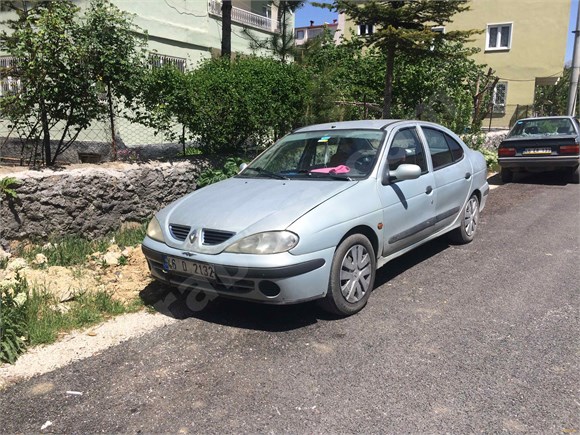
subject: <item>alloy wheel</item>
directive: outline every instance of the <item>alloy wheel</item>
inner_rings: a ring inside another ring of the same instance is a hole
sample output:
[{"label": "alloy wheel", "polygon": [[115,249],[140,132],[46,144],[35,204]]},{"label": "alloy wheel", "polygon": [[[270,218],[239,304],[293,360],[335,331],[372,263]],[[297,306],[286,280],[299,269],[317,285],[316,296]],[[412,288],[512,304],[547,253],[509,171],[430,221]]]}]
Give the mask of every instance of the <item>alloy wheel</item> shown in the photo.
[{"label": "alloy wheel", "polygon": [[369,251],[363,246],[358,244],[351,247],[343,258],[340,271],[340,282],[341,292],[346,301],[354,304],[363,298],[370,288],[372,273],[372,266]]},{"label": "alloy wheel", "polygon": [[478,222],[479,214],[479,205],[477,200],[475,197],[471,197],[465,209],[464,222],[465,233],[470,237],[472,237],[476,231]]}]

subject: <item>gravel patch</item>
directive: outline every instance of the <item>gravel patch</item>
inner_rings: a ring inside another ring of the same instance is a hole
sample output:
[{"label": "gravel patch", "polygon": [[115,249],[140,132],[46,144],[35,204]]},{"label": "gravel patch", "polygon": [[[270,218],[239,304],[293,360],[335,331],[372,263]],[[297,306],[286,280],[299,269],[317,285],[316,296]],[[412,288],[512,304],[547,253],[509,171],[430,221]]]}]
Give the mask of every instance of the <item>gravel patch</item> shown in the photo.
[{"label": "gravel patch", "polygon": [[157,313],[153,314],[141,310],[141,312],[122,315],[114,318],[109,321],[81,331],[75,331],[64,336],[58,342],[48,345],[40,346],[30,349],[25,354],[21,355],[14,365],[4,364],[0,366],[0,390],[9,385],[36,375],[47,373],[64,366],[72,362],[91,357],[108,348],[130,339],[140,336],[169,324],[177,322],[177,320]]}]

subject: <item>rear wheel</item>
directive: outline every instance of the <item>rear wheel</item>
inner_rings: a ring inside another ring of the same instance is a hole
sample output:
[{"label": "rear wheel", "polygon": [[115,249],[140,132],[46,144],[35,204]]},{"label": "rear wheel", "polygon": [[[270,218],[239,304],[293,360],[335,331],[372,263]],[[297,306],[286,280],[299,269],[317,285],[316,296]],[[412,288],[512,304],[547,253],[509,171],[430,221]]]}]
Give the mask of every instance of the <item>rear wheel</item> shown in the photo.
[{"label": "rear wheel", "polygon": [[577,184],[579,183],[579,167],[575,167],[577,168],[569,168],[568,171],[568,179],[570,183]]},{"label": "rear wheel", "polygon": [[452,231],[449,236],[452,241],[459,244],[465,244],[471,242],[474,238],[476,233],[479,220],[479,201],[477,196],[473,194],[465,205],[462,211],[461,218],[462,222],[460,227]]},{"label": "rear wheel", "polygon": [[509,183],[513,181],[513,171],[509,169],[502,168],[500,173],[501,179],[503,183]]},{"label": "rear wheel", "polygon": [[363,234],[353,234],[345,239],[336,250],[331,267],[329,287],[325,298],[320,301],[321,307],[327,311],[343,316],[349,316],[359,311],[366,305],[373,288],[376,270],[376,259],[373,247],[368,239]]}]

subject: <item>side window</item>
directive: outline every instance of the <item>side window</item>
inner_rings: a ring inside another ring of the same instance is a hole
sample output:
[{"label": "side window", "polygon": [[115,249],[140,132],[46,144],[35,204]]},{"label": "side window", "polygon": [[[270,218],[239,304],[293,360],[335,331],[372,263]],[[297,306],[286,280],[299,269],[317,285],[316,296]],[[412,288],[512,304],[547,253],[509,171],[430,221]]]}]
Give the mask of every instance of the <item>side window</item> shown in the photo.
[{"label": "side window", "polygon": [[427,144],[429,145],[431,157],[432,157],[434,170],[446,166],[463,158],[464,151],[460,144],[455,139],[443,132],[425,127],[423,127],[423,131],[427,140]]},{"label": "side window", "polygon": [[433,163],[434,170],[450,164],[453,162],[453,158],[451,150],[446,140],[443,132],[429,128],[422,127],[425,135]]},{"label": "side window", "polygon": [[422,172],[426,172],[428,169],[424,150],[415,128],[400,129],[395,135],[390,147],[387,158],[388,162],[389,170],[395,170],[399,165],[404,163],[409,164],[415,164],[419,166]]},{"label": "side window", "polygon": [[450,148],[452,153],[453,161],[455,162],[459,160],[463,157],[464,153],[464,151],[460,144],[454,139],[450,136],[446,134],[445,133],[445,137]]}]

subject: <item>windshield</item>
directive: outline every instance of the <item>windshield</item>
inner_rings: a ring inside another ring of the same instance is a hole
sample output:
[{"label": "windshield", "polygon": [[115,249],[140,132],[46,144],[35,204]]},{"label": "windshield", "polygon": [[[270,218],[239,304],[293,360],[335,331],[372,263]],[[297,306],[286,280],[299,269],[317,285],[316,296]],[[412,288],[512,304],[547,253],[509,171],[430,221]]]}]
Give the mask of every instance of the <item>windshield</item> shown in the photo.
[{"label": "windshield", "polygon": [[239,176],[244,177],[261,177],[290,179],[295,178],[307,178],[348,180],[364,178],[372,171],[378,154],[378,150],[383,141],[384,132],[375,130],[329,130],[327,131],[307,132],[290,134],[271,147],[250,164]]},{"label": "windshield", "polygon": [[574,128],[570,119],[564,118],[556,118],[552,119],[541,118],[537,119],[523,120],[518,121],[508,135],[509,138],[522,137],[545,136],[552,136],[576,134]]}]

